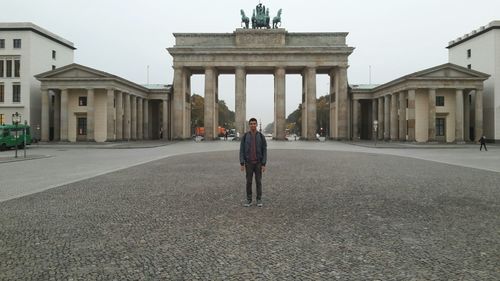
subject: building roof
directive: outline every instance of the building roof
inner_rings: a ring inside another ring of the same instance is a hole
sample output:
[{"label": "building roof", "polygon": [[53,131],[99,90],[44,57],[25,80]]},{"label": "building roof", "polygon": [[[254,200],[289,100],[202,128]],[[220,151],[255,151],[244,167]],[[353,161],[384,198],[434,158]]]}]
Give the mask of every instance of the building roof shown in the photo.
[{"label": "building roof", "polygon": [[74,44],[72,42],[65,39],[45,29],[30,22],[0,22],[0,31],[31,31],[49,39],[73,50],[75,50]]},{"label": "building roof", "polygon": [[497,21],[493,21],[488,24],[488,25],[480,27],[479,29],[473,30],[473,31],[458,38],[449,42],[449,45],[446,47],[449,49],[465,42],[469,40],[485,33],[491,30],[496,29],[500,29],[500,22],[498,19]]}]

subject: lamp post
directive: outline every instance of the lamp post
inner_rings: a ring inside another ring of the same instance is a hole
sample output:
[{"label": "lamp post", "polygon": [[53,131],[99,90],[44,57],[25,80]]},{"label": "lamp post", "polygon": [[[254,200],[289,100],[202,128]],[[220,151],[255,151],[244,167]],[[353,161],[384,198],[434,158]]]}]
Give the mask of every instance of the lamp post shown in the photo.
[{"label": "lamp post", "polygon": [[27,120],[24,121],[23,136],[23,146],[24,154],[24,158],[26,158],[26,134],[27,124]]},{"label": "lamp post", "polygon": [[14,114],[12,114],[12,122],[15,126],[15,158],[19,157],[18,156],[17,154],[18,150],[18,140],[17,127],[21,120],[21,115],[17,112]]},{"label": "lamp post", "polygon": [[375,147],[377,143],[378,133],[378,121],[376,120],[373,121],[373,127],[374,135]]}]

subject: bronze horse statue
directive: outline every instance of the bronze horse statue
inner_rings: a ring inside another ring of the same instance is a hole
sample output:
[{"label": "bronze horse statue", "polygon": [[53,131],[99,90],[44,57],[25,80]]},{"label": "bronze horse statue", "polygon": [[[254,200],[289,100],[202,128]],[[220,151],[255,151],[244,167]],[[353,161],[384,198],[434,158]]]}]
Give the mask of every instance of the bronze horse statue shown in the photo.
[{"label": "bronze horse statue", "polygon": [[272,28],[278,28],[278,23],[279,23],[281,27],[281,17],[282,9],[279,9],[277,14],[278,15],[273,18],[273,23]]},{"label": "bronze horse statue", "polygon": [[249,27],[249,17],[246,16],[242,8],[241,11],[241,24],[243,24],[244,22],[245,26],[244,28],[248,29]]}]

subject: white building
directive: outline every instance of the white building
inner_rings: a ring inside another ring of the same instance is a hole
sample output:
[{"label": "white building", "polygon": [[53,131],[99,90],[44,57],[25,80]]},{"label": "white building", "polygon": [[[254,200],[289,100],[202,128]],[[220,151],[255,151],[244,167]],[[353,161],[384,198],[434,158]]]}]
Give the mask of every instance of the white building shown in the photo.
[{"label": "white building", "polygon": [[[73,63],[75,47],[73,43],[46,30],[32,23],[0,23],[0,123],[9,124],[12,122],[11,117],[15,112],[19,112],[22,116],[22,121],[26,120],[33,128],[39,128],[41,123],[41,95],[40,82],[34,76],[34,75],[67,65]],[[38,139],[37,132],[33,132]]]},{"label": "white building", "polygon": [[484,122],[483,126],[484,134],[487,139],[494,140],[500,143],[500,21],[492,21],[487,25],[482,27],[452,41],[450,41],[448,46],[449,52],[449,62],[455,64],[492,75],[485,81],[484,86],[483,109],[483,118]]}]

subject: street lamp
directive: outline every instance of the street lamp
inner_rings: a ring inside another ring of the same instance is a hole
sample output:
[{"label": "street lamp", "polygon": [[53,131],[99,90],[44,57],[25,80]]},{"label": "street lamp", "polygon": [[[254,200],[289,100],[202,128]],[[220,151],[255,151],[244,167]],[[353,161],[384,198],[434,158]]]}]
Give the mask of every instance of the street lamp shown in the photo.
[{"label": "street lamp", "polygon": [[21,115],[17,112],[14,114],[12,114],[12,122],[14,126],[15,124],[15,158],[17,158],[18,146],[18,140],[17,127],[18,125],[21,121]]},{"label": "street lamp", "polygon": [[378,122],[379,121],[375,120],[374,119],[373,124],[374,137],[375,143],[375,147],[377,143],[378,133]]}]

